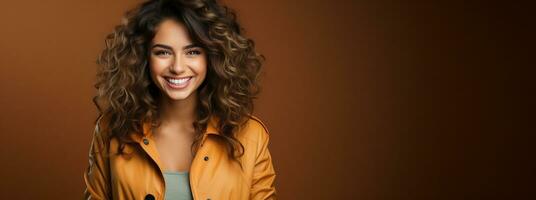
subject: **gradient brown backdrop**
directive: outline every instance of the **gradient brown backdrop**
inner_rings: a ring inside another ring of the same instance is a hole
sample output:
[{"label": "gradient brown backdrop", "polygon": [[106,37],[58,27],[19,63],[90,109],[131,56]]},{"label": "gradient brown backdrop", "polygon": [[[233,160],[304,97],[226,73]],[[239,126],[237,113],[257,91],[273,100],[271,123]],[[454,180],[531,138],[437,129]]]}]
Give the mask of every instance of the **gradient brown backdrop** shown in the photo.
[{"label": "gradient brown backdrop", "polygon": [[[228,5],[238,11],[238,17],[248,36],[256,41],[258,51],[267,57],[262,94],[257,102],[255,113],[265,121],[271,132],[271,150],[277,174],[277,188],[280,199],[517,199],[534,196],[534,140],[527,136],[534,134],[534,116],[528,105],[533,102],[534,85],[527,67],[534,67],[529,57],[534,57],[533,33],[528,31],[534,24],[528,6],[513,2],[505,3],[463,1],[334,1],[322,0],[268,1],[224,0]],[[25,1],[2,1],[0,16],[0,135],[3,143],[0,147],[0,199],[80,199],[84,188],[82,173],[88,163],[87,157],[93,121],[96,115],[91,99],[94,93],[95,58],[104,45],[103,39],[127,10],[140,1],[108,1],[29,0]]]}]

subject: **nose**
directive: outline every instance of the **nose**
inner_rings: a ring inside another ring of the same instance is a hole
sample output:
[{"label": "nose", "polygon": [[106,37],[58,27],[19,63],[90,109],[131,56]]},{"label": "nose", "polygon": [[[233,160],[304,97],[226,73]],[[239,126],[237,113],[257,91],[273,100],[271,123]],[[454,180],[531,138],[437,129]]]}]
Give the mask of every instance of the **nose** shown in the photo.
[{"label": "nose", "polygon": [[175,56],[173,63],[172,61],[172,65],[170,67],[170,72],[176,74],[180,74],[184,72],[186,67],[186,62],[185,64],[184,59],[180,58],[180,56],[176,57]]}]

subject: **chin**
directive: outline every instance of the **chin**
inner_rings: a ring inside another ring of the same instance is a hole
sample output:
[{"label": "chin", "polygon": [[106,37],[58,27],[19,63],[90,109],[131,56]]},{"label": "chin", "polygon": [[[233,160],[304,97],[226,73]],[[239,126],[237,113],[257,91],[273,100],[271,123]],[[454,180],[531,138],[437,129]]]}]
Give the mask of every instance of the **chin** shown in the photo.
[{"label": "chin", "polygon": [[[190,93],[186,94],[181,94],[183,93],[178,94],[170,93],[172,94],[168,93],[167,92],[167,97],[171,100],[173,101],[177,101],[184,100],[191,96],[191,94]],[[176,91],[175,93],[177,93]]]},{"label": "chin", "polygon": [[[177,101],[180,100],[184,100],[192,96],[193,91],[190,91],[190,88],[185,88],[185,90],[175,91],[171,90],[168,88],[164,88],[164,90],[162,91],[167,98],[171,100]],[[165,85],[164,87],[166,87]]]}]

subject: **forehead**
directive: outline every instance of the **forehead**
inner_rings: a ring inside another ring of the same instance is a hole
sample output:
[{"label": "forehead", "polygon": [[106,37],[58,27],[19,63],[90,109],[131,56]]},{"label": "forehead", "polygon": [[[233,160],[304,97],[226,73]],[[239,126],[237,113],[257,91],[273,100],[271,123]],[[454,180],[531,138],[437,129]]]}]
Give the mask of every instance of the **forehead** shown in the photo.
[{"label": "forehead", "polygon": [[165,44],[171,46],[177,47],[181,47],[192,43],[192,42],[187,29],[185,25],[175,20],[170,19],[166,19],[161,22],[157,28],[156,33],[152,41],[154,45],[155,44]]}]

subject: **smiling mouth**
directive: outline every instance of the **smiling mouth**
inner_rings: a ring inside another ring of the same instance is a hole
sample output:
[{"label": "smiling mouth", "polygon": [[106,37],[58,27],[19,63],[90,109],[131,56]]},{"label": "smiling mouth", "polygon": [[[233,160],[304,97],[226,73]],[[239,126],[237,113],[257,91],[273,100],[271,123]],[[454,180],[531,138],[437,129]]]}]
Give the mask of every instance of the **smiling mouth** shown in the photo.
[{"label": "smiling mouth", "polygon": [[191,75],[190,77],[178,78],[165,77],[165,79],[168,85],[169,86],[174,89],[180,89],[186,87],[189,83],[192,78]]}]

